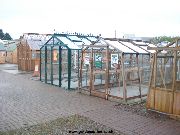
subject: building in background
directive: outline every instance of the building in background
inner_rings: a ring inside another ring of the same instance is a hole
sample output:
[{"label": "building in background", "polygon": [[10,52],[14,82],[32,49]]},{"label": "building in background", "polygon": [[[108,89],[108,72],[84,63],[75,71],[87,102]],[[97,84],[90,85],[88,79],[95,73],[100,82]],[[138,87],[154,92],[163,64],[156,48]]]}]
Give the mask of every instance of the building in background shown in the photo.
[{"label": "building in background", "polygon": [[14,40],[12,41],[6,42],[5,46],[6,50],[6,62],[9,63],[13,64],[17,64],[17,45],[19,44],[19,40]]},{"label": "building in background", "polygon": [[6,51],[3,43],[1,41],[0,43],[0,64],[4,64],[5,62],[6,55]]}]

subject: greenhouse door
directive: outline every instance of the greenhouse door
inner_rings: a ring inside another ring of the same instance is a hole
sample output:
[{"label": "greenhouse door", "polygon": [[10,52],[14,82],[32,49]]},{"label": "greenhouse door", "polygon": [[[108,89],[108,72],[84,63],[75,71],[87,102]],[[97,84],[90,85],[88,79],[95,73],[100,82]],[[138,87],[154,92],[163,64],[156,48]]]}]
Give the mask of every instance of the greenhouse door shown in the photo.
[{"label": "greenhouse door", "polygon": [[104,75],[105,74],[98,74],[98,71],[96,71],[91,75],[90,76],[90,93],[91,95],[99,97],[104,99],[108,98],[106,96],[107,94],[105,93],[107,93],[105,81],[103,78],[105,78]]},{"label": "greenhouse door", "polygon": [[[103,54],[97,53],[94,52],[90,59],[91,59],[90,66],[90,94],[94,96],[101,97],[99,98],[107,99],[108,97],[108,76],[109,72],[108,67],[108,62],[104,62],[102,61],[106,61],[107,57],[106,59],[103,59]],[[108,70],[105,70],[106,69]]]}]

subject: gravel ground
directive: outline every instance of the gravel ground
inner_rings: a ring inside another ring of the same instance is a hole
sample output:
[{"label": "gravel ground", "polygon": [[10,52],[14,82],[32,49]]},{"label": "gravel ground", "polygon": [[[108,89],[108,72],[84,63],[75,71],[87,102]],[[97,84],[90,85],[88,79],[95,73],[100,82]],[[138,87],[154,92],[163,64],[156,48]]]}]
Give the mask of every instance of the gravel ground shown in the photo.
[{"label": "gravel ground", "polygon": [[15,130],[4,132],[0,132],[0,135],[59,135],[76,134],[87,134],[110,135],[124,135],[118,131],[115,130],[93,121],[85,117],[77,115],[74,115],[69,117],[56,119],[56,120],[41,124],[28,127],[26,127]]},{"label": "gravel ground", "polygon": [[146,102],[144,101],[145,102],[140,102],[132,104],[119,104],[115,106],[116,109],[120,109],[125,111],[135,113],[135,114],[143,116],[148,118],[155,119],[163,121],[169,120],[170,119],[168,115],[167,117],[167,115],[155,112],[154,111],[146,110]]}]

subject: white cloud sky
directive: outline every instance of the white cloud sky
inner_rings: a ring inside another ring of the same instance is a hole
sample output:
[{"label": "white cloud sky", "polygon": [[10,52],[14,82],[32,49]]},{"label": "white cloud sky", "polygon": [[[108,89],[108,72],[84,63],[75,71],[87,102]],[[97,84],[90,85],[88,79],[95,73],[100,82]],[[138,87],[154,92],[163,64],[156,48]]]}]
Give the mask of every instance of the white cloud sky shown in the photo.
[{"label": "white cloud sky", "polygon": [[33,32],[44,33],[52,33],[54,29],[59,32],[64,31],[74,32],[102,34],[102,36],[109,37],[114,37],[114,32],[116,29],[118,37],[124,34],[134,34],[137,36],[158,36],[160,35],[175,36],[179,35],[180,29],[180,10],[179,6],[180,2],[179,0],[0,0],[0,26],[5,32],[9,32],[14,38],[18,38],[23,33]]}]

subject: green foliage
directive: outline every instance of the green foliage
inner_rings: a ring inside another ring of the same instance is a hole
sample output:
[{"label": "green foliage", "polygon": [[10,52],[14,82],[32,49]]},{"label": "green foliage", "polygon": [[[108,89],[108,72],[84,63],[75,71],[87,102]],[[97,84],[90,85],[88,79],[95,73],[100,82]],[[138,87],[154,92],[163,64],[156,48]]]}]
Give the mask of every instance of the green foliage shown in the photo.
[{"label": "green foliage", "polygon": [[1,28],[0,31],[0,38],[1,40],[4,36],[4,34]]},{"label": "green foliage", "polygon": [[12,39],[9,33],[3,33],[3,31],[4,30],[0,29],[0,39],[5,40],[12,40]]},{"label": "green foliage", "polygon": [[5,33],[4,36],[3,40],[4,39],[5,40],[12,40],[11,35],[10,37],[9,33]]},{"label": "green foliage", "polygon": [[177,38],[180,38],[178,37],[163,36],[160,36],[158,37],[154,37],[151,41],[151,43],[156,44],[163,42],[163,41],[172,42]]}]

